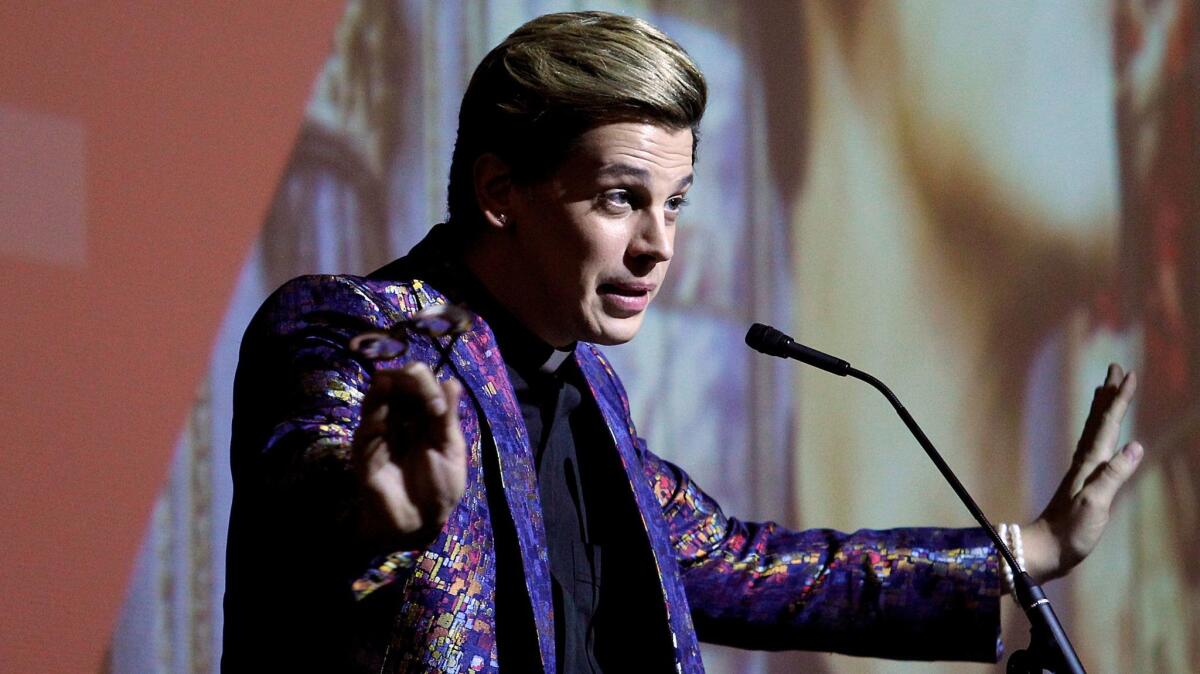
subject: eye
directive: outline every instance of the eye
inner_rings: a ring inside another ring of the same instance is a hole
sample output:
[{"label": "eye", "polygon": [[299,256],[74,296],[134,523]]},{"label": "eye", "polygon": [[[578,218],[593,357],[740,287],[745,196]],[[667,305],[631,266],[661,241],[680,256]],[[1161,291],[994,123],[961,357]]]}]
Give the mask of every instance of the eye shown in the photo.
[{"label": "eye", "polygon": [[667,200],[666,207],[668,211],[677,213],[683,210],[684,207],[689,203],[687,198],[682,195],[677,195]]},{"label": "eye", "polygon": [[624,189],[613,189],[602,193],[599,200],[602,206],[607,210],[614,212],[622,212],[631,207],[631,197],[628,191]]}]

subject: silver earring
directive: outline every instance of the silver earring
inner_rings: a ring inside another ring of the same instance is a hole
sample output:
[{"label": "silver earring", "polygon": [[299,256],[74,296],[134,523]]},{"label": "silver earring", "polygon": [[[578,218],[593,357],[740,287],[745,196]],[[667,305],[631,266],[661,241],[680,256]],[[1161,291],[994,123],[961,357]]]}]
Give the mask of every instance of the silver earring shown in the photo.
[{"label": "silver earring", "polygon": [[507,222],[507,216],[504,214],[500,214],[497,216],[497,220],[502,224],[506,224]]}]

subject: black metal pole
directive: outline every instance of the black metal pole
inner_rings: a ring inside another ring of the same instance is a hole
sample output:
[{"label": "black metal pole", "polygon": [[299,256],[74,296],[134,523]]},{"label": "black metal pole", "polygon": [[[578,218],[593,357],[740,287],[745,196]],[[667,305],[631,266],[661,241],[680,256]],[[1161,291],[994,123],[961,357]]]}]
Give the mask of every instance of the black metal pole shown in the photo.
[{"label": "black metal pole", "polygon": [[1043,591],[1018,564],[1014,556],[977,504],[912,416],[892,391],[874,376],[847,365],[845,374],[870,384],[884,395],[975,520],[983,527],[1010,568],[1014,569],[1014,583],[1017,599],[1031,623],[1031,643],[1027,650],[1015,652],[1009,659],[1008,672],[1039,672],[1043,670],[1072,674],[1085,674],[1085,670]]}]

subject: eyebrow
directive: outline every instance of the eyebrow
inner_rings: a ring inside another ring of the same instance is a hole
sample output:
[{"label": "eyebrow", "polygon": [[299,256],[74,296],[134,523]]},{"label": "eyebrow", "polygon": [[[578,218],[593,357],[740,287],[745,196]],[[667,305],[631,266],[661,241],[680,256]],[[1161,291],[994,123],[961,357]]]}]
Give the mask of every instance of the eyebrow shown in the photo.
[{"label": "eyebrow", "polygon": [[[599,175],[603,177],[625,177],[638,179],[642,182],[649,182],[650,175],[647,169],[622,163],[605,165],[599,170]],[[694,180],[694,173],[691,173],[678,182],[677,186],[677,190],[681,190],[691,185]]]}]

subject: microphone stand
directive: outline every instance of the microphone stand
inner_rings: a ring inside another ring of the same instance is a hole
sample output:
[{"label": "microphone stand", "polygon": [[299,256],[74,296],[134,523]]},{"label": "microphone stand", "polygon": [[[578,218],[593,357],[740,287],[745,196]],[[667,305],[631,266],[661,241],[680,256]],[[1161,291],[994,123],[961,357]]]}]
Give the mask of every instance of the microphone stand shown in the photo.
[{"label": "microphone stand", "polygon": [[878,390],[886,397],[902,420],[977,522],[983,527],[1009,566],[1020,573],[1014,573],[1014,585],[1017,600],[1031,623],[1031,641],[1026,650],[1018,650],[1009,657],[1006,668],[1009,674],[1039,673],[1045,670],[1058,673],[1085,674],[1085,670],[1043,590],[1018,564],[1011,551],[998,534],[980,508],[906,408],[889,388],[874,376],[846,365],[845,375],[864,381]]},{"label": "microphone stand", "polygon": [[977,504],[912,416],[892,391],[876,377],[854,368],[846,361],[797,343],[776,329],[757,323],[746,334],[746,344],[766,354],[787,358],[793,358],[840,376],[849,376],[868,383],[885,396],[905,424],[973,517],[986,532],[1007,564],[1019,573],[1013,573],[1016,598],[1031,623],[1031,640],[1027,649],[1014,652],[1007,661],[1007,673],[1012,674],[1038,673],[1044,670],[1056,673],[1085,674],[1085,670],[1043,591],[1017,562],[1012,552],[998,534]]}]

